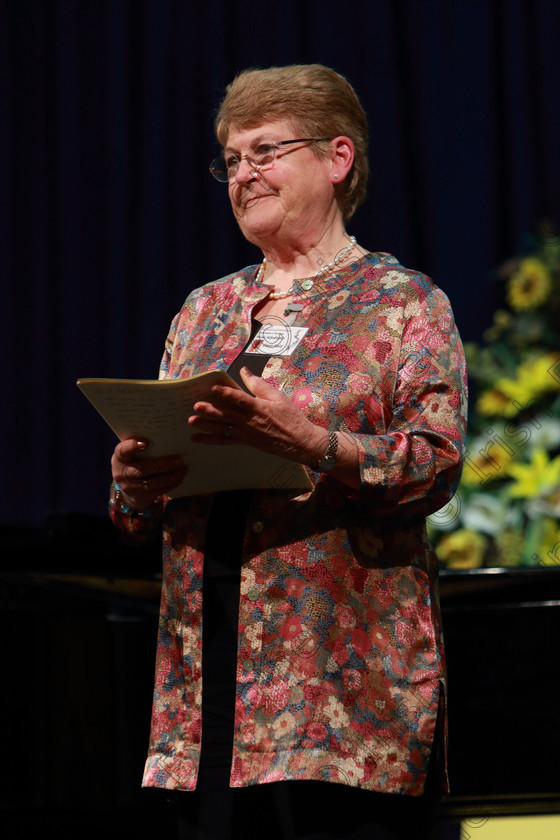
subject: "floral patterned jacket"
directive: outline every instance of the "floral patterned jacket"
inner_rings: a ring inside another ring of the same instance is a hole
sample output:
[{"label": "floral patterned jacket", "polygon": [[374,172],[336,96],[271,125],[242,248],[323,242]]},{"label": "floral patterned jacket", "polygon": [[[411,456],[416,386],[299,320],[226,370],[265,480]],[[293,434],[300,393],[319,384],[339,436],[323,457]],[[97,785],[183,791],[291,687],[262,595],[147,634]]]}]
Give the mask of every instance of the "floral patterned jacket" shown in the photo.
[{"label": "floral patterned jacket", "polygon": [[[443,506],[453,494],[460,476],[466,419],[465,359],[447,297],[426,276],[403,268],[393,256],[371,253],[322,281],[302,300],[304,307],[296,323],[310,328],[292,356],[271,357],[262,376],[290,397],[317,424],[352,435],[360,449],[361,490],[353,491],[326,474],[309,471],[314,490],[303,493],[278,487],[255,492],[245,529],[241,575],[234,749],[230,784],[235,787],[286,779],[326,780],[383,792],[421,794],[444,703],[445,671],[437,590],[437,561],[426,536],[425,517]],[[141,515],[123,506],[112,490],[111,516],[127,537],[141,541],[163,523],[163,581],[151,739],[143,785],[188,790],[196,786],[201,734],[201,621],[203,549],[211,496],[175,499]],[[255,265],[193,291],[171,326],[161,367],[161,377],[182,377],[230,365],[250,336],[251,310],[268,292],[255,278]]]}]

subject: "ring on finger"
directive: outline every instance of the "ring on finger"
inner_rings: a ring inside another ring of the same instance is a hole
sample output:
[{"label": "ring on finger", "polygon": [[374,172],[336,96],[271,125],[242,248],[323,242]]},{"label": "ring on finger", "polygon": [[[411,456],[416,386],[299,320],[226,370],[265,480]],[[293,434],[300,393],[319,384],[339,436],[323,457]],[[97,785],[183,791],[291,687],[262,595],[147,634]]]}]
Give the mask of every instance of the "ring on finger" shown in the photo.
[{"label": "ring on finger", "polygon": [[224,434],[225,437],[228,438],[231,436],[232,428],[233,430],[233,426],[232,424],[228,424],[226,427]]},{"label": "ring on finger", "polygon": [[142,486],[145,491],[149,491],[150,487],[149,486],[149,482],[145,479],[141,481],[142,485]]}]

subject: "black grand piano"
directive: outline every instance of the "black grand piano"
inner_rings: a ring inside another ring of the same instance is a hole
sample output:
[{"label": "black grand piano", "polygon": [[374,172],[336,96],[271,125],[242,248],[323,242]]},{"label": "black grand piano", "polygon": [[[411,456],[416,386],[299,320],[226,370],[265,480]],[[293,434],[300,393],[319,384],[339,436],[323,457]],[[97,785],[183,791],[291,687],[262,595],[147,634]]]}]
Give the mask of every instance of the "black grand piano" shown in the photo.
[{"label": "black grand piano", "polygon": [[[160,543],[138,548],[124,547],[108,519],[61,513],[48,516],[44,529],[0,528],[1,553],[3,666],[2,715],[4,738],[3,780],[0,789],[0,815],[5,837],[35,837],[49,830],[61,837],[151,838],[173,831],[174,815],[163,794],[139,789],[149,727],[160,581]],[[475,825],[489,815],[560,813],[560,567],[552,567],[442,571],[440,582],[449,676],[449,746],[451,794],[441,806],[440,840],[458,840],[460,819]]]}]

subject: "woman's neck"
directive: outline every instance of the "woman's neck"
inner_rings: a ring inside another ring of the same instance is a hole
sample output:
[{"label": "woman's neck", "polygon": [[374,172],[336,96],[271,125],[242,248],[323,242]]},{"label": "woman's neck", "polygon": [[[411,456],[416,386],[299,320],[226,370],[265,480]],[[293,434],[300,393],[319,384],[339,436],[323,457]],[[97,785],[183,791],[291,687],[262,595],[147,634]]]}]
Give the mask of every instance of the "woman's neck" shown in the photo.
[{"label": "woman's neck", "polygon": [[264,248],[265,270],[261,280],[267,284],[273,285],[278,292],[290,288],[295,279],[313,277],[319,274],[337,258],[344,253],[351,256],[355,243],[343,229],[323,238],[318,242],[310,246],[306,249],[299,244],[289,248]]}]

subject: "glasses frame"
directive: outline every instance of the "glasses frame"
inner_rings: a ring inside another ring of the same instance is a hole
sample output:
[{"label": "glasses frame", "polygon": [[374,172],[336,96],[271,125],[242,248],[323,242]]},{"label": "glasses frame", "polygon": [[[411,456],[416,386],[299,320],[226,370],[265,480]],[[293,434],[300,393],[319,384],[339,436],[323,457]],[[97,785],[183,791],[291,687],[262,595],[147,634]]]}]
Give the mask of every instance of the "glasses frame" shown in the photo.
[{"label": "glasses frame", "polygon": [[223,159],[223,152],[211,162],[209,170],[213,177],[221,183],[229,183],[236,175],[240,165],[243,160],[247,160],[251,166],[253,171],[260,172],[263,168],[271,166],[274,162],[276,158],[276,153],[279,147],[296,143],[330,141],[331,138],[301,138],[289,140],[277,141],[271,141],[265,145],[271,146],[274,150],[272,160],[263,164],[259,164],[253,160],[249,154],[240,156],[235,171],[232,175],[228,175],[227,172],[218,167]]}]

